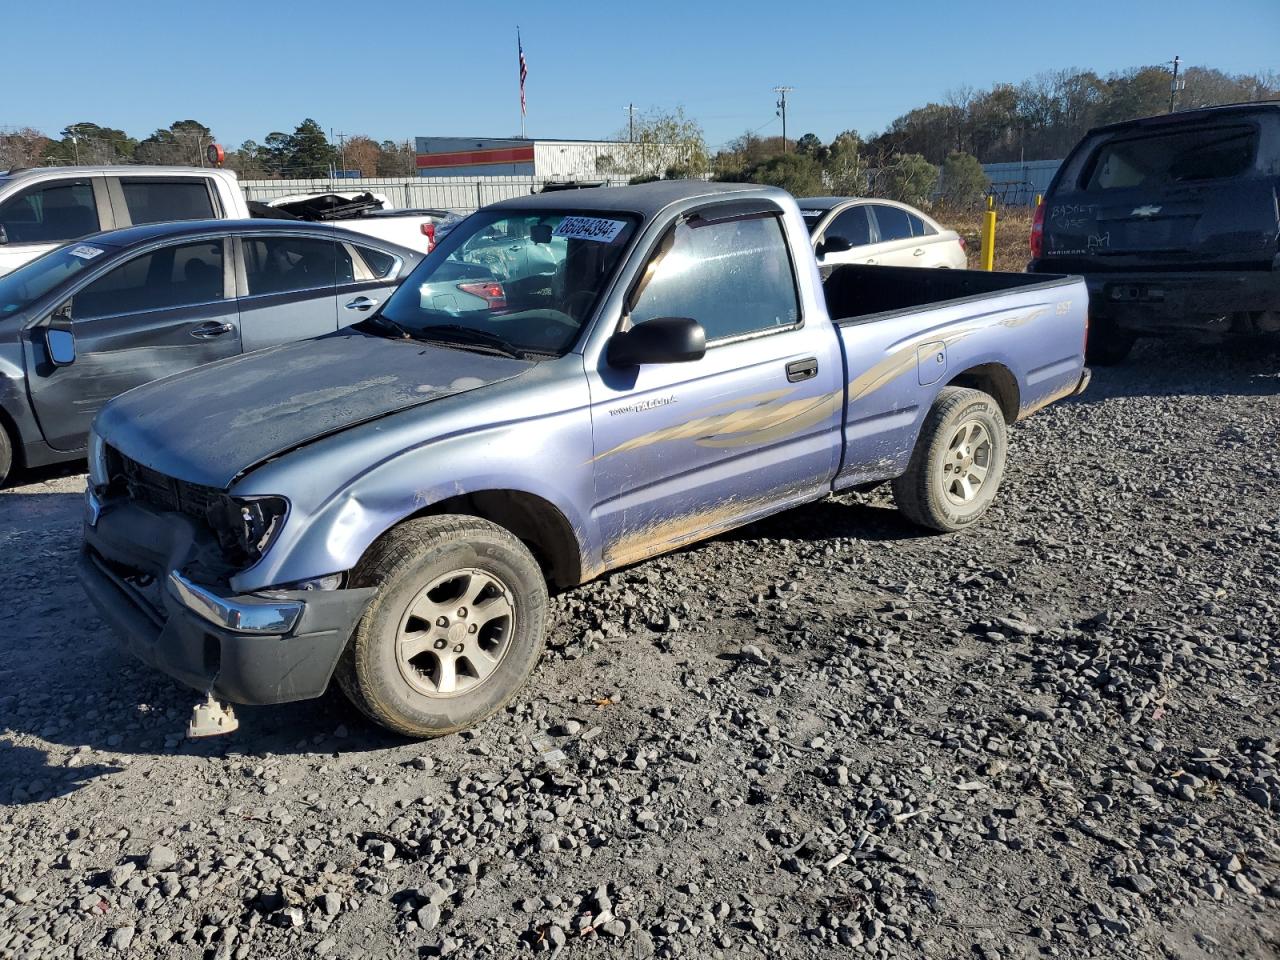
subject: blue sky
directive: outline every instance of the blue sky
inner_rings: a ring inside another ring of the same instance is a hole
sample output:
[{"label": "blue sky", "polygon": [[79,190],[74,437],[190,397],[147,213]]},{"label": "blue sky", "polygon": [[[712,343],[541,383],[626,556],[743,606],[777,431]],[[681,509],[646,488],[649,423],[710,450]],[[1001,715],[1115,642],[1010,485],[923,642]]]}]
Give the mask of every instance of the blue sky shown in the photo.
[{"label": "blue sky", "polygon": [[791,84],[788,134],[812,131],[827,139],[847,127],[875,133],[901,113],[958,87],[1020,81],[1043,70],[1074,66],[1106,71],[1172,59],[1241,73],[1280,68],[1280,0],[1219,0],[1214,3],[1126,0],[1044,3],[826,0],[822,3],[738,2],[554,3],[460,0],[411,4],[318,0],[288,5],[270,0],[222,0],[207,6],[156,0],[121,0],[112,4],[68,0],[58,3],[18,3],[5,17],[6,42],[0,127],[32,125],[52,135],[69,123],[91,121],[141,137],[180,118],[202,120],[229,146],[294,126],[308,115],[330,130],[399,139],[420,135],[507,136],[519,131],[514,28],[520,24],[528,63],[529,137],[606,138],[624,126],[629,100],[642,109],[683,107],[702,124],[713,148],[748,129],[777,134],[772,86]]}]

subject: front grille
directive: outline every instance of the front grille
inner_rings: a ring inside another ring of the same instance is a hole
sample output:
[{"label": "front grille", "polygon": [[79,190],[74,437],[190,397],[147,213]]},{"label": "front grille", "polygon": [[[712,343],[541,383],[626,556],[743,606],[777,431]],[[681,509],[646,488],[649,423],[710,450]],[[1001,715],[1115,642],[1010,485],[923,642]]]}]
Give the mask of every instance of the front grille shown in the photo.
[{"label": "front grille", "polygon": [[113,448],[107,447],[107,468],[112,487],[122,483],[130,498],[161,510],[180,512],[197,520],[206,521],[208,507],[222,495],[219,490],[169,477],[129,458]]}]

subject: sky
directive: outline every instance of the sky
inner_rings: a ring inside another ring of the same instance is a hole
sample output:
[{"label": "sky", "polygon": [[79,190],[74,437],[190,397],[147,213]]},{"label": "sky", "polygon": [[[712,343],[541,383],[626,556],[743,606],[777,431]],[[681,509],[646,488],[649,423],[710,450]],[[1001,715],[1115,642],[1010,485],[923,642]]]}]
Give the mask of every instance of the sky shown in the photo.
[{"label": "sky", "polygon": [[219,0],[210,6],[155,0],[15,2],[4,18],[10,42],[5,44],[0,128],[31,126],[53,135],[70,123],[93,122],[142,138],[180,118],[202,121],[229,148],[314,117],[326,130],[400,140],[420,136],[504,137],[520,132],[515,28],[520,28],[529,69],[527,135],[545,138],[610,138],[626,125],[628,102],[641,111],[683,109],[702,126],[712,149],[750,129],[766,136],[781,133],[772,87],[790,85],[787,135],[814,132],[827,141],[845,128],[875,134],[901,114],[959,87],[1021,81],[1045,70],[1078,67],[1104,72],[1172,60],[1238,73],[1280,69],[1280,0],[1076,0],[1062,5],[1046,3],[828,0],[822,3],[788,2],[512,2],[493,0],[397,4],[336,0],[284,3],[279,0]]}]

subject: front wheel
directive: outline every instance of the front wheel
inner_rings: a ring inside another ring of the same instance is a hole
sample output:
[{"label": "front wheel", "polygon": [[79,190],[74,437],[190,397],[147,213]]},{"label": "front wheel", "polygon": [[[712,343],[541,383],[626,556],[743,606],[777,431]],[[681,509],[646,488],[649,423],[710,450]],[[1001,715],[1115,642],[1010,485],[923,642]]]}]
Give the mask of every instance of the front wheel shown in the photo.
[{"label": "front wheel", "polygon": [[453,515],[426,517],[406,522],[383,536],[352,573],[353,586],[375,586],[377,591],[353,633],[337,675],[341,687],[354,704],[380,725],[411,737],[433,737],[453,733],[480,722],[504,706],[529,678],[543,651],[547,608],[546,584],[538,564],[525,545],[505,529],[479,518]]},{"label": "front wheel", "polygon": [[925,419],[906,472],[891,483],[898,508],[916,524],[949,533],[970,526],[985,513],[995,496],[1005,470],[1007,433],[1003,416],[994,398],[978,390],[948,386],[941,391]]}]

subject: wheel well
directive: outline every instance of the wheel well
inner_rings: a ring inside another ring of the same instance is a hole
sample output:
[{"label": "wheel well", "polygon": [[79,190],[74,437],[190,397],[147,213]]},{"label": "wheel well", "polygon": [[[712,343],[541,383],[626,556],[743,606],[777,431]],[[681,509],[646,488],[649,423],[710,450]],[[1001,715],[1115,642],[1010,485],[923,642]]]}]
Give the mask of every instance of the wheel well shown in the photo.
[{"label": "wheel well", "polygon": [[1020,408],[1020,392],[1016,377],[1007,367],[998,363],[987,363],[970,368],[952,378],[946,385],[964,387],[979,390],[988,394],[996,400],[1007,423],[1011,424],[1016,421]]},{"label": "wheel well", "polygon": [[560,510],[551,503],[535,495],[513,490],[487,490],[451,497],[434,504],[415,515],[464,514],[488,520],[508,530],[528,546],[551,582],[557,586],[573,586],[583,581],[582,561],[578,541],[569,522]]},{"label": "wheel well", "polygon": [[7,410],[0,406],[0,427],[7,435],[10,443],[12,460],[10,469],[25,468],[25,451],[21,435],[17,428],[16,422]]}]

